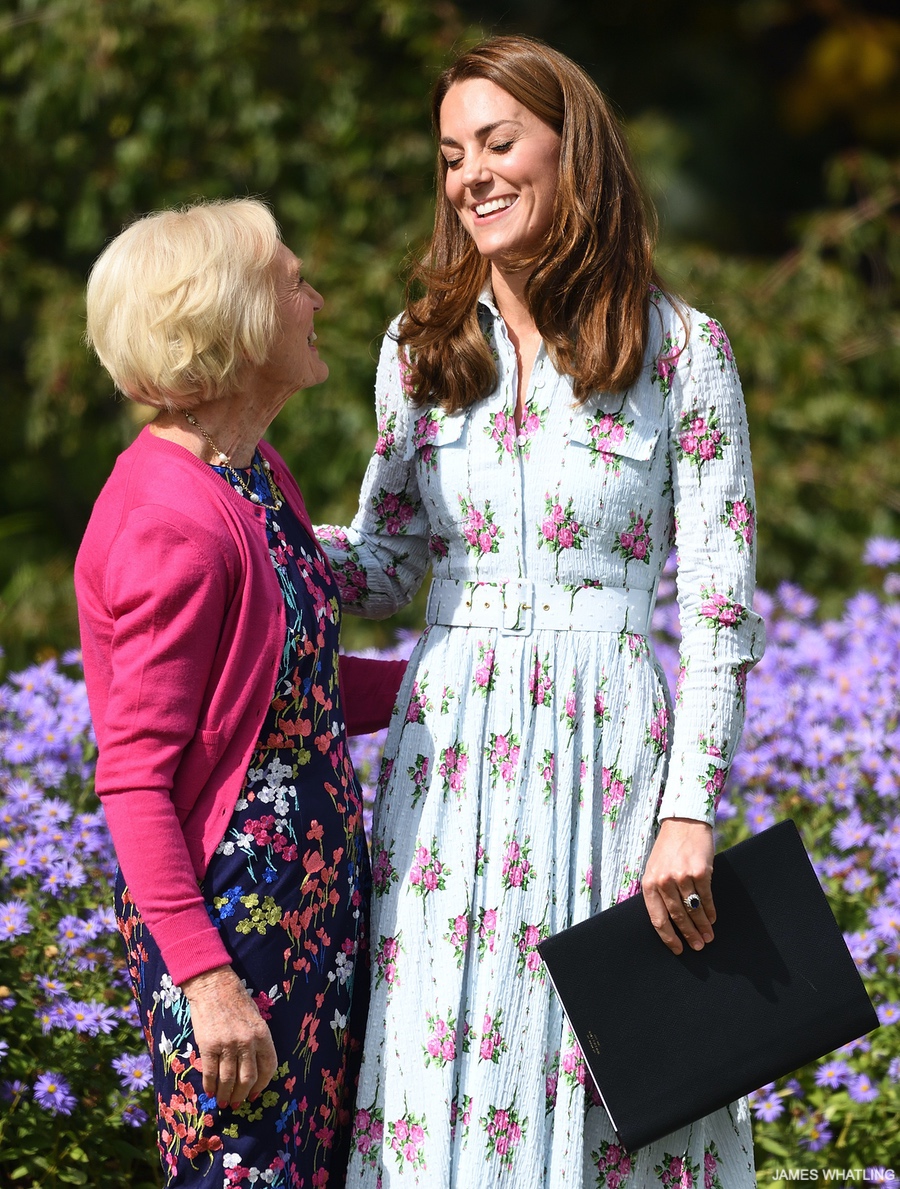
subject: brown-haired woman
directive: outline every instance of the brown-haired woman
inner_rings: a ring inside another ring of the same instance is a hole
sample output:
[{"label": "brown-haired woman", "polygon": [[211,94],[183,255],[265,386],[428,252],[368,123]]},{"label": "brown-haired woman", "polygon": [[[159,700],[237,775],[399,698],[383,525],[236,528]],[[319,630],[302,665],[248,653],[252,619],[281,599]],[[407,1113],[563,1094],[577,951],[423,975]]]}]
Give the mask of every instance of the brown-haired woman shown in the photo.
[{"label": "brown-haired woman", "polygon": [[[345,588],[345,607],[383,617],[408,600],[433,564],[426,630],[409,665],[386,748],[374,832],[373,1007],[361,1080],[350,1176],[353,1185],[520,1186],[714,1185],[729,1189],[755,1185],[747,1105],[741,1102],[629,1157],[619,1149],[535,948],[538,940],[642,889],[660,938],[675,951],[712,940],[715,911],[710,889],[715,803],[741,730],[746,672],[763,652],[763,625],[750,609],[754,579],[754,503],[745,413],[730,345],[718,323],[666,296],[653,268],[651,232],[621,132],[598,88],[571,60],[530,39],[501,36],[463,55],[441,76],[433,99],[440,179],[434,237],[416,278],[424,288],[385,338],[377,380],[379,437],[353,527],[326,533],[326,547]],[[648,634],[657,584],[673,539],[678,547],[683,667],[675,713]]]}]

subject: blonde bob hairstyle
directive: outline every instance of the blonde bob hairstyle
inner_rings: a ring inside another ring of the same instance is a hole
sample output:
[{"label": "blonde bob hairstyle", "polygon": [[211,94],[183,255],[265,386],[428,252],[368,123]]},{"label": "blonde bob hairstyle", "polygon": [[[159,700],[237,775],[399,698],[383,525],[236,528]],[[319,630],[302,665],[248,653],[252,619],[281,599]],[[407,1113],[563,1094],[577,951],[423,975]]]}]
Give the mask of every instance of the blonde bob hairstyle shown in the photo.
[{"label": "blonde bob hairstyle", "polygon": [[184,208],[148,214],[130,225],[109,244],[95,262],[88,281],[86,339],[120,391],[127,397],[156,407],[186,409],[233,393],[246,370],[267,360],[277,333],[277,301],[272,263],[281,241],[279,229],[268,207],[253,198],[199,203]]},{"label": "blonde bob hairstyle", "polygon": [[[439,76],[432,98],[432,121],[439,136],[441,106],[452,85],[483,78],[503,89],[560,135],[560,149],[554,214],[546,239],[532,255],[506,265],[532,271],[524,292],[531,313],[558,370],[573,377],[575,399],[584,402],[596,391],[621,392],[638,379],[647,343],[651,286],[663,288],[654,267],[655,217],[644,200],[621,128],[611,106],[589,76],[570,59],[536,39],[500,35],[463,54]],[[409,291],[424,289],[424,296],[408,299],[397,339],[409,356],[414,403],[437,402],[452,413],[488,395],[497,383],[497,371],[478,321],[477,298],[489,275],[489,262],[482,258],[445,193],[447,160],[437,151],[437,196],[434,231],[429,248],[412,273]]]}]

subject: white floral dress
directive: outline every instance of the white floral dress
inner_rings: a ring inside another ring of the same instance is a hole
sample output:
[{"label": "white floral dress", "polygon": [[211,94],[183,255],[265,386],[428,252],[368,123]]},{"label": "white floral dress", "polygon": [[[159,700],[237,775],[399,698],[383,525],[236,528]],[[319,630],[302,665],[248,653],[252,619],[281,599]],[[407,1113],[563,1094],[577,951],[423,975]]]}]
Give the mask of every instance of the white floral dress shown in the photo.
[{"label": "white floral dress", "polygon": [[[535,947],[540,939],[636,893],[660,815],[710,820],[742,727],[746,674],[765,646],[762,623],[750,609],[754,582],[755,510],[744,405],[731,348],[719,323],[695,311],[678,312],[656,291],[651,304],[651,344],[640,380],[622,397],[603,394],[580,406],[542,348],[533,367],[520,433],[514,423],[516,356],[489,293],[482,294],[479,313],[500,374],[495,392],[460,415],[408,404],[406,367],[390,334],[384,340],[377,378],[379,437],[351,529],[317,529],[341,584],[345,609],[375,618],[388,615],[411,598],[430,564],[435,578],[473,584],[532,581],[568,588],[574,600],[584,586],[653,593],[673,540],[678,550],[683,659],[674,712],[664,677],[644,630],[567,631],[566,615],[521,634],[477,626],[429,626],[414,651],[387,739],[373,829],[373,995],[358,1098],[348,1186],[642,1188],[659,1184],[712,1189],[750,1189],[755,1185],[748,1106],[740,1102],[629,1157],[621,1153]],[[702,1029],[702,1020],[674,1024]]]}]

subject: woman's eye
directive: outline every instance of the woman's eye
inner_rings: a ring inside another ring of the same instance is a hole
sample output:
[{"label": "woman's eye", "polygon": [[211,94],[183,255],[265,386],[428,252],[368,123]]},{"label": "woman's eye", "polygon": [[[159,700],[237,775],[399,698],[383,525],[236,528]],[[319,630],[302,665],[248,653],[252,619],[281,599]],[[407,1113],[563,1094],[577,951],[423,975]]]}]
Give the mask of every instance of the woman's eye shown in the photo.
[{"label": "woman's eye", "polygon": [[510,140],[502,143],[490,146],[490,152],[501,154],[508,152],[513,146],[514,141]]},{"label": "woman's eye", "polygon": [[449,158],[444,158],[448,169],[453,170],[457,169],[462,164],[463,158],[461,157],[451,159]]}]

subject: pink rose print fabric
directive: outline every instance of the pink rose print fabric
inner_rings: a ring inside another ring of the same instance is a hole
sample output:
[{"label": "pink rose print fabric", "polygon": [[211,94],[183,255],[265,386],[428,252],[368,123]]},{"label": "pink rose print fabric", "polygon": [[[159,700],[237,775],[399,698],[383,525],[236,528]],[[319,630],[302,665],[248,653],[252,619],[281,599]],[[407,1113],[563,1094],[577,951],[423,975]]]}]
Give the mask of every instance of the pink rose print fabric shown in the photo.
[{"label": "pink rose print fabric", "polygon": [[[703,1181],[704,1189],[755,1189],[749,1111],[741,1102],[630,1156],[620,1149],[536,949],[541,938],[637,893],[660,815],[711,820],[742,728],[746,674],[763,651],[764,628],[752,609],[757,518],[745,417],[733,355],[720,326],[694,310],[676,311],[656,293],[645,369],[632,390],[575,404],[570,383],[540,348],[516,424],[516,354],[488,294],[478,314],[499,374],[495,392],[460,415],[410,404],[406,366],[389,332],[377,375],[377,440],[353,525],[320,533],[350,612],[381,618],[409,602],[427,575],[459,582],[460,597],[477,610],[480,596],[504,581],[552,583],[558,595],[530,630],[511,634],[483,625],[426,628],[413,654],[386,745],[373,826],[372,1003],[357,1100],[348,1183],[356,1189],[521,1189],[645,1189]],[[683,675],[676,705],[642,625],[598,623],[570,631],[567,617],[586,587],[652,592],[673,544],[679,556]]]}]

